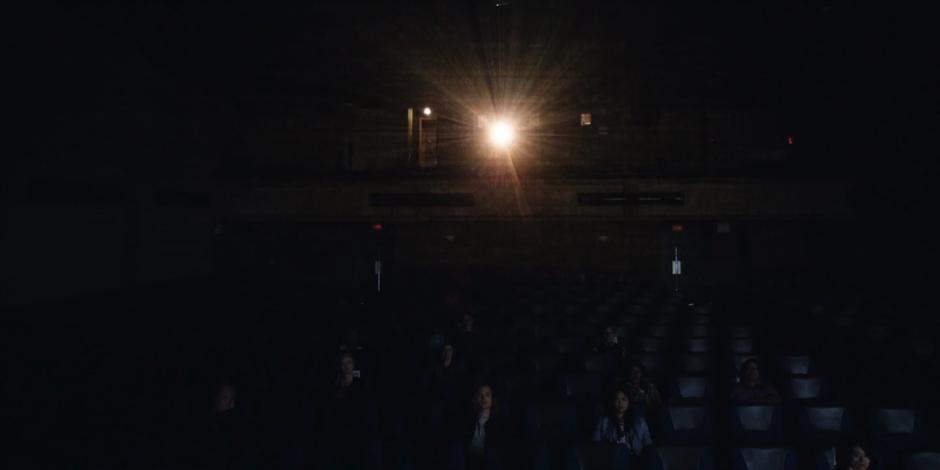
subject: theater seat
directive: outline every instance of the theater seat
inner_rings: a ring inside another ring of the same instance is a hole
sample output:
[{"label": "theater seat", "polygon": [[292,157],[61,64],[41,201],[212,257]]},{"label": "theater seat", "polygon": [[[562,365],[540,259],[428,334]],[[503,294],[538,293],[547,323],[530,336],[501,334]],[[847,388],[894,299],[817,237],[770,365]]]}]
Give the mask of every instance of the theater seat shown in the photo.
[{"label": "theater seat", "polygon": [[730,425],[730,432],[731,442],[739,445],[756,446],[771,446],[779,444],[782,440],[782,421],[779,407],[773,406],[736,406],[731,408]]},{"label": "theater seat", "polygon": [[710,470],[714,468],[713,461],[713,454],[710,447],[703,447],[695,446],[691,447],[667,446],[658,446],[647,450],[647,466],[648,470]]},{"label": "theater seat", "polygon": [[735,354],[749,354],[753,353],[753,340],[749,338],[741,338],[739,339],[731,339],[728,343],[730,351]]},{"label": "theater seat", "polygon": [[[464,444],[452,443],[447,447],[447,459],[446,470],[467,470],[466,459],[466,447]],[[502,470],[504,467],[500,457],[494,453],[486,452],[483,457],[483,468],[486,470]]]},{"label": "theater seat", "polygon": [[732,459],[732,470],[796,470],[796,454],[794,450],[786,448],[738,448],[733,450]]},{"label": "theater seat", "polygon": [[792,377],[787,380],[787,384],[784,389],[786,398],[794,400],[818,400],[828,398],[828,382],[819,377]]},{"label": "theater seat", "polygon": [[697,375],[706,374],[712,372],[714,359],[712,355],[706,354],[697,354],[688,353],[676,355],[675,362],[676,371],[684,375]]},{"label": "theater seat", "polygon": [[648,375],[656,376],[662,374],[664,367],[664,361],[662,356],[658,354],[641,354],[632,356],[632,359],[642,365]]},{"label": "theater seat", "polygon": [[641,338],[637,341],[637,349],[642,352],[647,353],[657,353],[665,351],[666,347],[666,343],[662,338],[645,337]]},{"label": "theater seat", "polygon": [[781,373],[792,376],[795,375],[807,375],[815,372],[815,365],[813,359],[809,356],[783,356],[778,358],[778,363]]},{"label": "theater seat", "polygon": [[530,406],[526,409],[524,432],[527,439],[531,442],[567,442],[572,440],[577,430],[577,413],[573,404],[565,403],[544,403]]},{"label": "theater seat", "polygon": [[[814,457],[815,465],[815,470],[835,470],[836,451],[835,447],[828,447],[830,448],[823,449],[816,452]],[[872,467],[871,470],[875,470]]]},{"label": "theater seat", "polygon": [[591,373],[608,374],[612,372],[614,367],[615,361],[613,356],[609,354],[586,354],[583,359],[584,371]]},{"label": "theater seat", "polygon": [[638,324],[642,321],[641,317],[635,314],[626,314],[618,319],[617,322],[618,324],[626,326],[631,327],[631,328]]},{"label": "theater seat", "polygon": [[799,412],[799,421],[800,439],[806,442],[834,444],[838,442],[839,437],[852,429],[849,412],[843,407],[802,407]]},{"label": "theater seat", "polygon": [[652,325],[649,329],[649,336],[657,338],[666,338],[671,336],[671,327],[667,325]]},{"label": "theater seat", "polygon": [[597,401],[600,397],[602,380],[599,375],[584,373],[586,374],[567,374],[561,375],[555,385],[555,391],[559,398],[567,400],[584,401]]},{"label": "theater seat", "polygon": [[684,349],[691,353],[706,353],[711,352],[711,348],[712,346],[710,338],[689,338],[684,341]]},{"label": "theater seat", "polygon": [[564,470],[630,470],[630,456],[629,451],[626,446],[618,446],[598,443],[582,446],[578,451],[576,464],[576,468],[567,468]]},{"label": "theater seat", "polygon": [[656,438],[658,442],[675,445],[700,445],[710,443],[711,436],[714,434],[713,415],[710,408],[703,406],[666,406],[658,412],[657,427],[658,432]]},{"label": "theater seat", "polygon": [[555,340],[553,344],[556,351],[563,354],[579,352],[583,350],[585,341],[581,338],[575,337],[566,337]]},{"label": "theater seat", "polygon": [[925,445],[926,430],[921,411],[909,408],[883,408],[871,410],[871,437],[876,449],[891,466],[898,465],[900,453],[915,451]]},{"label": "theater seat", "polygon": [[532,369],[536,372],[544,374],[549,374],[554,373],[559,369],[561,360],[559,354],[542,354],[532,359]]},{"label": "theater seat", "polygon": [[728,329],[728,336],[733,339],[750,338],[753,336],[753,332],[751,328],[746,326],[729,326]]},{"label": "theater seat", "polygon": [[710,326],[706,324],[694,324],[689,327],[688,333],[688,337],[693,338],[706,338],[712,336],[712,331]]},{"label": "theater seat", "polygon": [[714,384],[714,379],[709,376],[676,376],[671,379],[669,383],[670,389],[670,396],[675,400],[707,400],[713,398]]},{"label": "theater seat", "polygon": [[904,459],[904,470],[935,470],[940,469],[940,452],[934,452],[930,453],[917,453],[909,455]]},{"label": "theater seat", "polygon": [[530,399],[534,396],[540,396],[543,388],[543,377],[536,373],[522,373],[524,374],[509,376],[503,382],[503,388],[509,399],[514,400],[523,400]]}]

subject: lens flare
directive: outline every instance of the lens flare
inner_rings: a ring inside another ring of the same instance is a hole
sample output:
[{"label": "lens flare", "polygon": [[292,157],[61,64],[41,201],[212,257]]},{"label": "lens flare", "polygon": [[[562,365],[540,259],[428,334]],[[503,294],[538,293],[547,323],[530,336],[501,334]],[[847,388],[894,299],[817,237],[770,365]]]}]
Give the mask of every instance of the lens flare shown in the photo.
[{"label": "lens flare", "polygon": [[509,122],[504,120],[494,122],[490,127],[489,134],[490,142],[496,147],[500,149],[507,149],[512,144],[515,139],[515,130],[513,125]]}]

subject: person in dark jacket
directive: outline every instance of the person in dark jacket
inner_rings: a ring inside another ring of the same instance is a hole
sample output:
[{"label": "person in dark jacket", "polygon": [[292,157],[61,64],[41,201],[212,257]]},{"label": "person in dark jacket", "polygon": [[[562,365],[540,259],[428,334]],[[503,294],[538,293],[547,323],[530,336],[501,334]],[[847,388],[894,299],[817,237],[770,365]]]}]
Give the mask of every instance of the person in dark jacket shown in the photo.
[{"label": "person in dark jacket", "polygon": [[244,453],[244,431],[241,420],[236,414],[236,388],[231,382],[223,381],[216,389],[209,412],[207,426],[204,431],[196,467],[210,469],[227,469],[244,468],[247,464]]},{"label": "person in dark jacket", "polygon": [[364,451],[372,440],[370,414],[372,406],[366,387],[356,372],[355,360],[351,353],[342,353],[339,358],[337,375],[323,404],[321,435],[323,439],[322,456],[328,461],[334,463],[333,468],[352,469],[363,468],[365,460]]},{"label": "person in dark jacket", "polygon": [[504,419],[497,411],[492,387],[488,385],[480,385],[474,389],[469,415],[460,421],[455,431],[455,437],[459,446],[463,449],[466,460],[466,468],[470,470],[499,468],[507,439],[507,431]]},{"label": "person in dark jacket", "polygon": [[654,409],[662,405],[662,397],[654,382],[646,375],[645,368],[639,362],[631,362],[626,366],[627,376],[623,386],[629,399],[635,404],[644,406],[647,411]]},{"label": "person in dark jacket", "polygon": [[456,348],[452,344],[444,342],[439,358],[433,362],[423,379],[423,384],[427,393],[431,399],[450,400],[461,390],[466,376],[466,372],[462,364],[456,358]]},{"label": "person in dark jacket", "polygon": [[777,390],[770,384],[762,381],[757,361],[753,359],[748,359],[743,362],[739,371],[738,382],[733,386],[730,397],[733,402],[740,404],[772,405],[781,403],[781,397]]},{"label": "person in dark jacket", "polygon": [[613,326],[607,326],[604,330],[603,335],[592,349],[592,352],[597,353],[609,354],[619,358],[625,356],[625,348],[619,337],[617,336]]}]

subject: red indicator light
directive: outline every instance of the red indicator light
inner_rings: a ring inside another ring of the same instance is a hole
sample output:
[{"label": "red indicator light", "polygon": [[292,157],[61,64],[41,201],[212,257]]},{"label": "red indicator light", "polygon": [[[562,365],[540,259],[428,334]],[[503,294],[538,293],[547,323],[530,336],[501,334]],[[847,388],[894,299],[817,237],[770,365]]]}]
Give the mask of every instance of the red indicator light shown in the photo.
[{"label": "red indicator light", "polygon": [[683,225],[679,224],[673,224],[671,228],[672,232],[682,232],[685,230],[684,229]]},{"label": "red indicator light", "polygon": [[380,223],[376,223],[372,225],[372,229],[373,231],[378,232],[382,230],[383,228],[382,224]]}]

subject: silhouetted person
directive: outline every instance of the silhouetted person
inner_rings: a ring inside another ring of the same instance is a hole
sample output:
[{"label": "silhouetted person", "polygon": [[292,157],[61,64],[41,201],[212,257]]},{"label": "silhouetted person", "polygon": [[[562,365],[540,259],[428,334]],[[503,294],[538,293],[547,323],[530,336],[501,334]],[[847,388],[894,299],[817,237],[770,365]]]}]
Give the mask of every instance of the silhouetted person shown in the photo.
[{"label": "silhouetted person", "polygon": [[627,376],[623,386],[626,393],[631,402],[638,404],[642,404],[648,409],[656,408],[662,404],[662,397],[656,385],[648,378],[642,365],[638,363],[630,363],[627,367]]},{"label": "silhouetted person", "polygon": [[432,363],[423,380],[425,389],[432,399],[446,399],[453,398],[462,388],[466,374],[464,367],[456,358],[456,348],[451,344],[445,343],[440,350],[440,356]]},{"label": "silhouetted person", "polygon": [[357,469],[363,467],[365,459],[365,450],[371,438],[370,429],[370,415],[371,405],[366,388],[357,373],[354,357],[349,353],[342,353],[339,358],[337,374],[323,403],[323,425],[321,434],[323,446],[320,450],[322,456],[336,468],[345,469]]},{"label": "silhouetted person", "polygon": [[480,366],[483,359],[480,355],[485,352],[482,338],[477,326],[474,316],[469,313],[464,313],[457,325],[457,330],[454,336],[454,344],[462,353],[463,357],[467,359],[468,365],[472,368]]},{"label": "silhouetted person", "polygon": [[197,452],[199,456],[195,467],[211,469],[230,469],[246,467],[245,454],[244,430],[241,421],[235,412],[236,400],[236,388],[230,383],[224,382],[216,389],[209,412],[204,437]]},{"label": "silhouetted person", "polygon": [[455,430],[457,445],[465,449],[466,463],[466,468],[470,470],[499,468],[502,457],[502,452],[506,444],[507,434],[504,419],[497,411],[492,389],[489,385],[479,385],[475,390],[471,400],[470,413],[466,418],[459,421]]},{"label": "silhouetted person", "polygon": [[603,335],[593,348],[592,351],[596,353],[604,353],[614,355],[621,358],[625,353],[625,349],[619,337],[616,335],[613,327],[607,326],[604,330]]},{"label": "silhouetted person", "polygon": [[626,446],[629,450],[632,458],[639,463],[639,458],[648,446],[652,445],[652,441],[646,421],[631,408],[631,402],[625,390],[616,390],[611,397],[611,402],[607,404],[608,411],[606,415],[599,418],[593,436],[593,441]]},{"label": "silhouetted person", "polygon": [[739,371],[738,382],[733,386],[730,397],[732,401],[741,404],[763,404],[767,405],[778,404],[781,402],[780,394],[773,386],[761,380],[760,373],[757,361],[753,359],[748,359],[743,362]]},{"label": "silhouetted person", "polygon": [[868,470],[871,461],[866,452],[859,443],[854,445],[844,446],[839,448],[836,454],[836,464],[834,468],[837,470]]}]

